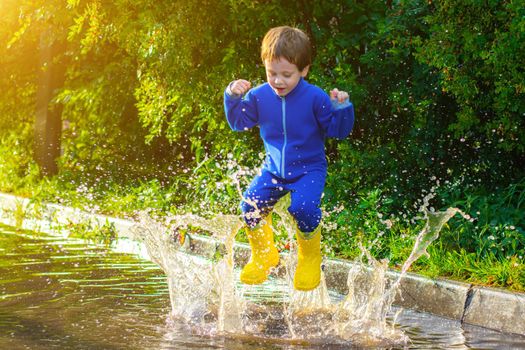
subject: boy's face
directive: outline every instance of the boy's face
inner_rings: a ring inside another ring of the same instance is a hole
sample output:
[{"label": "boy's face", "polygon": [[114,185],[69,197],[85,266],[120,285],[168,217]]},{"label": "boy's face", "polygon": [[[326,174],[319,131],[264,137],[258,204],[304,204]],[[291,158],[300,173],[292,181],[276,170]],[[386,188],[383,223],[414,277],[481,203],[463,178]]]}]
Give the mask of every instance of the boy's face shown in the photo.
[{"label": "boy's face", "polygon": [[285,58],[282,57],[273,61],[266,60],[264,61],[268,83],[279,96],[285,96],[294,89],[300,80],[301,77],[305,78],[308,72],[309,66],[305,67],[301,72],[295,64],[291,63]]}]

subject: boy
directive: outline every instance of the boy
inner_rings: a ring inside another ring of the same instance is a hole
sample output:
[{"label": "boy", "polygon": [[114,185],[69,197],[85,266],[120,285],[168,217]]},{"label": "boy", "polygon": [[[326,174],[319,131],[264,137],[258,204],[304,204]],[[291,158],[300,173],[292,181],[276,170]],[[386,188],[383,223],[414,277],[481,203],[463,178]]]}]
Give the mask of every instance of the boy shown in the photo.
[{"label": "boy", "polygon": [[288,210],[297,223],[298,262],[294,278],[294,289],[306,291],[316,288],[320,284],[321,263],[320,240],[321,236],[320,227],[321,213],[320,204],[325,182],[327,164],[324,148],[325,137],[345,138],[351,131],[354,121],[354,111],[346,92],[335,89],[330,92],[330,97],[321,89],[304,81],[311,63],[311,47],[307,35],[299,29],[284,26],[270,29],[262,40],[261,57],[266,69],[267,83],[250,90],[250,82],[241,79],[229,83],[224,95],[224,103],[227,120],[233,130],[242,131],[256,126],[260,127],[260,135],[264,143],[266,158],[259,175],[255,177],[244,194],[241,206],[247,229],[247,234],[251,249],[251,258],[241,272],[241,282],[248,284],[260,284],[266,280],[270,269],[279,263],[279,255],[274,243],[270,212],[277,201],[287,193],[291,192],[291,204]]}]

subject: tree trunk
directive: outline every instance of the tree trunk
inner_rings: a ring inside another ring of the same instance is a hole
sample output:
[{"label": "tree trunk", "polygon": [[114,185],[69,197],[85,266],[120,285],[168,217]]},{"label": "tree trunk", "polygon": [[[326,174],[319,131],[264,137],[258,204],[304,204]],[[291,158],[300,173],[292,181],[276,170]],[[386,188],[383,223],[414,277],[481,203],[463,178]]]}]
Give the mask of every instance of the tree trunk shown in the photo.
[{"label": "tree trunk", "polygon": [[39,53],[39,83],[36,98],[36,115],[34,135],[35,139],[34,157],[44,176],[54,175],[58,173],[57,159],[60,155],[60,150],[61,146],[60,142],[62,125],[61,120],[62,106],[57,104],[52,105],[50,103],[55,95],[57,89],[63,86],[65,75],[65,67],[61,66],[56,59],[59,54],[63,52],[64,44],[53,42],[51,31],[47,31],[41,34]]}]

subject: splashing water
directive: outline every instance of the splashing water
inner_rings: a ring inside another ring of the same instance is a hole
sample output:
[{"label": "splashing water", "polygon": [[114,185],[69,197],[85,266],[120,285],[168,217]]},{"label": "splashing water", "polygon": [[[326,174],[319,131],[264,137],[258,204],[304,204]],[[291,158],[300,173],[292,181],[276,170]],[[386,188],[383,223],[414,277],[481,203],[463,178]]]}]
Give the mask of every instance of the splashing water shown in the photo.
[{"label": "splashing water", "polygon": [[[310,292],[296,291],[293,287],[293,278],[297,257],[293,236],[295,223],[287,211],[290,201],[289,196],[285,196],[275,207],[273,212],[280,218],[274,224],[274,230],[287,231],[290,244],[290,254],[281,254],[281,265],[285,267],[284,280],[280,290],[273,271],[269,281],[260,286],[247,286],[238,284],[238,274],[234,268],[234,249],[235,235],[244,226],[239,217],[231,215],[220,215],[212,219],[207,219],[191,214],[172,217],[162,224],[152,219],[146,214],[140,214],[139,222],[133,229],[135,238],[144,242],[152,260],[162,268],[167,276],[172,308],[171,320],[179,326],[184,324],[191,332],[205,336],[222,335],[243,338],[262,338],[280,342],[296,343],[351,344],[365,346],[382,346],[407,343],[409,339],[401,330],[395,327],[395,321],[387,321],[400,281],[412,263],[425,253],[428,246],[437,238],[442,227],[456,212],[466,217],[459,209],[451,208],[443,212],[430,212],[422,208],[426,224],[417,237],[412,253],[403,266],[400,277],[392,284],[386,276],[388,261],[376,261],[363,246],[361,258],[366,257],[368,265],[363,263],[361,259],[350,268],[347,281],[348,293],[343,300],[335,300],[330,295],[322,272],[320,287]],[[224,244],[225,254],[218,262],[212,262],[217,249],[212,243],[209,251],[195,255],[185,248],[189,240],[184,244],[167,231],[177,232],[190,226],[202,229]],[[284,296],[281,302],[250,300],[247,296],[256,289],[269,288],[271,293]]]},{"label": "splashing water", "polygon": [[449,208],[445,211],[441,212],[429,212],[426,208],[422,208],[426,222],[424,227],[417,237],[414,247],[408,259],[404,263],[402,269],[402,274],[406,273],[413,262],[423,255],[430,256],[426,250],[431,243],[439,237],[439,233],[446,222],[451,218],[458,213],[466,219],[470,219],[470,217],[457,208]]},{"label": "splashing water", "polygon": [[[183,215],[170,218],[169,223],[176,230],[195,226],[212,233],[225,245],[227,254],[217,263],[211,264],[209,260],[199,256],[185,253],[181,248],[182,241],[167,233],[168,226],[155,221],[146,214],[142,213],[139,217],[139,225],[133,228],[135,238],[145,243],[151,259],[161,267],[168,277],[168,283],[172,308],[172,317],[181,320],[196,329],[199,333],[211,335],[224,332],[237,332],[242,329],[240,315],[244,306],[243,300],[237,297],[234,288],[233,263],[233,245],[236,232],[241,228],[242,224],[238,218],[234,216],[222,215],[210,220],[191,214]],[[213,252],[208,252],[208,259]]]}]

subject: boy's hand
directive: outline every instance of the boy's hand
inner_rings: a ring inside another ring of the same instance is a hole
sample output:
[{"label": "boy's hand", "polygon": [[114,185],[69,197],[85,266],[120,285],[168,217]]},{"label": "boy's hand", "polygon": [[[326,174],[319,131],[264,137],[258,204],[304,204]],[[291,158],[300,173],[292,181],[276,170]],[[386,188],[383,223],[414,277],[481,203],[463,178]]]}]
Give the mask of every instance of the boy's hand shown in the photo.
[{"label": "boy's hand", "polygon": [[340,91],[336,88],[330,91],[330,97],[332,101],[336,101],[340,103],[342,103],[349,99],[349,95],[348,93],[344,91]]},{"label": "boy's hand", "polygon": [[245,94],[251,87],[251,83],[246,80],[240,79],[232,82],[230,86],[230,90],[232,94],[241,96]]}]

